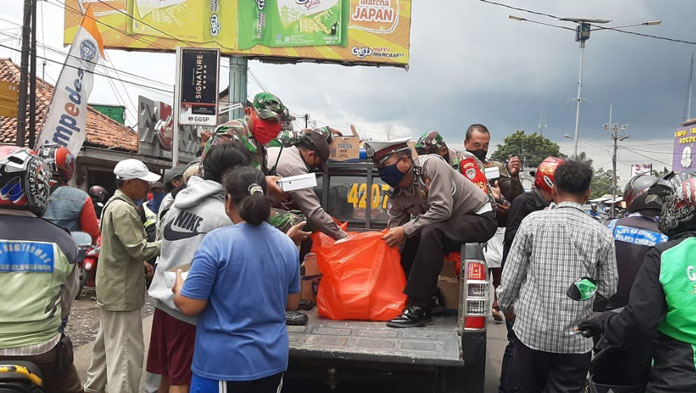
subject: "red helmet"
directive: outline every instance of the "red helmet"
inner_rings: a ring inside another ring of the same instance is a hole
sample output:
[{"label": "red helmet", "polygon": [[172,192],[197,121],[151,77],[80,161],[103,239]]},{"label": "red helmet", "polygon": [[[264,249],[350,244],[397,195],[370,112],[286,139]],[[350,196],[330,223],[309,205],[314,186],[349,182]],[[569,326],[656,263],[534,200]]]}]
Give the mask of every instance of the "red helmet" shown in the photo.
[{"label": "red helmet", "polygon": [[554,174],[559,165],[565,163],[565,160],[550,156],[549,156],[540,163],[536,171],[534,185],[539,188],[548,191],[546,192],[551,192],[555,185]]},{"label": "red helmet", "polygon": [[49,166],[54,180],[61,180],[67,182],[73,177],[75,170],[75,161],[74,157],[68,148],[55,144],[39,146],[38,154]]},{"label": "red helmet", "polygon": [[27,148],[7,145],[2,145],[0,149],[0,207],[14,209],[28,210],[42,217],[47,209],[50,191],[49,181],[51,177],[50,171],[44,161],[37,156],[34,151]]}]

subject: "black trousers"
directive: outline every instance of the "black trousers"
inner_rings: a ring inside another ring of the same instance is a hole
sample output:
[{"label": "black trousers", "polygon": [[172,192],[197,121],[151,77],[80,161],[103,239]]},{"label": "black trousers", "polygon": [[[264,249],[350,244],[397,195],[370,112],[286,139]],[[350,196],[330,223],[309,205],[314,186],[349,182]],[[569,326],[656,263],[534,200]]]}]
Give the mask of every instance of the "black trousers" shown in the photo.
[{"label": "black trousers", "polygon": [[499,393],[515,393],[515,387],[516,385],[513,371],[514,353],[515,347],[518,340],[513,330],[514,321],[506,320],[507,336],[508,342],[505,348],[502,361],[500,383],[498,390]]},{"label": "black trousers", "polygon": [[282,389],[284,372],[282,372],[277,374],[251,381],[227,381],[227,392],[232,393],[279,393]]},{"label": "black trousers", "polygon": [[488,212],[481,215],[466,215],[452,218],[448,220],[425,226],[421,231],[419,235],[408,238],[402,252],[401,262],[408,279],[404,293],[408,295],[410,299],[418,301],[429,301],[432,297],[437,284],[438,276],[442,268],[444,258],[447,253],[459,251],[463,243],[487,242],[495,233],[497,229],[496,217],[494,212]]},{"label": "black trousers", "polygon": [[534,350],[524,345],[521,341],[517,340],[515,348],[513,363],[513,371],[518,387],[517,392],[522,393],[540,392],[551,393],[579,393],[583,391],[590,365],[591,357],[591,352],[583,354],[568,354],[552,353]]}]

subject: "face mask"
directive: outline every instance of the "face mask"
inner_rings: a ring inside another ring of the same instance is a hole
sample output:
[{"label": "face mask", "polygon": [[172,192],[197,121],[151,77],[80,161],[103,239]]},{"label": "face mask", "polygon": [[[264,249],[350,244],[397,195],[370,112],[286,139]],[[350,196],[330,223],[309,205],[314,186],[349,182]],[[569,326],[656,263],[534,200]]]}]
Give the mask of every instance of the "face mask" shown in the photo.
[{"label": "face mask", "polygon": [[282,124],[276,122],[263,120],[258,115],[253,109],[251,112],[252,119],[252,123],[251,132],[253,136],[256,140],[262,144],[266,144],[272,140],[277,137],[282,128]]},{"label": "face mask", "polygon": [[378,171],[380,178],[391,187],[397,187],[405,175],[405,173],[400,172],[397,167],[397,162],[395,164],[381,168]]},{"label": "face mask", "polygon": [[480,160],[483,161],[485,161],[487,153],[487,150],[482,149],[479,149],[475,150],[468,150],[466,151],[472,154]]}]

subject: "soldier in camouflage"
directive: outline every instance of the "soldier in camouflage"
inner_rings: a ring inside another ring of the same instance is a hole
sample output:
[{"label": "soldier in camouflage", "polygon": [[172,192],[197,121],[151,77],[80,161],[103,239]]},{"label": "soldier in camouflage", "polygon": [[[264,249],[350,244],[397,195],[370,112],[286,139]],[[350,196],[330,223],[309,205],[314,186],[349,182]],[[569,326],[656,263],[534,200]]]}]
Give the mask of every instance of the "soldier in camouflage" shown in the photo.
[{"label": "soldier in camouflage", "polygon": [[452,149],[448,148],[442,136],[436,131],[433,131],[426,133],[420,137],[415,146],[415,150],[419,155],[436,154],[441,156],[454,168],[458,170],[459,168],[459,154]]}]

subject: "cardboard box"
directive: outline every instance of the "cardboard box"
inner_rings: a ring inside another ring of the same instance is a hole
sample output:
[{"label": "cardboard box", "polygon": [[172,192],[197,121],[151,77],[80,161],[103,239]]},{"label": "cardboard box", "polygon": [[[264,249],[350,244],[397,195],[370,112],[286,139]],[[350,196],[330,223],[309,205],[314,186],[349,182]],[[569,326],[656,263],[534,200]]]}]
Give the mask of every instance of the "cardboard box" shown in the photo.
[{"label": "cardboard box", "polygon": [[316,255],[312,253],[308,253],[305,257],[303,264],[304,272],[301,282],[301,300],[315,300],[318,287],[321,277],[321,273],[319,270]]},{"label": "cardboard box", "polygon": [[457,279],[440,275],[438,279],[438,286],[444,298],[445,305],[445,309],[450,310],[457,310],[459,303],[459,282]]},{"label": "cardboard box", "polygon": [[358,162],[360,155],[360,138],[357,136],[335,136],[330,146],[330,154],[329,161],[354,162]]},{"label": "cardboard box", "polygon": [[440,273],[441,276],[452,278],[456,280],[460,279],[459,278],[459,273],[456,269],[456,261],[447,259],[445,259],[443,263],[443,266]]}]

